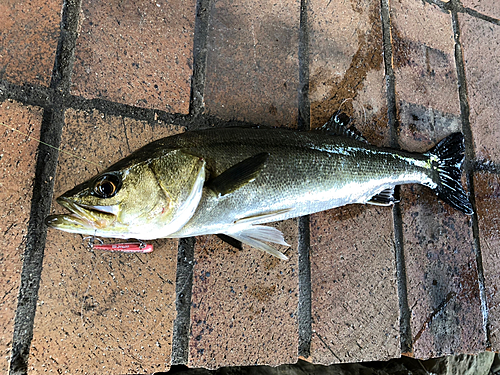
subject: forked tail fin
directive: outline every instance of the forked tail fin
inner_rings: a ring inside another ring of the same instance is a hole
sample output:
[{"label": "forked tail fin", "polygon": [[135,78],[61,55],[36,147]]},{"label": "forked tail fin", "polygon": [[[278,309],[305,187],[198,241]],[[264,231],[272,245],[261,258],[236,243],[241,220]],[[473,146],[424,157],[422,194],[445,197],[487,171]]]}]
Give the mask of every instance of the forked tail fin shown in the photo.
[{"label": "forked tail fin", "polygon": [[453,207],[469,215],[473,214],[473,209],[467,194],[463,188],[461,182],[461,168],[464,158],[465,147],[464,144],[464,138],[462,133],[453,133],[441,141],[433,148],[425,154],[430,157],[432,167],[437,173],[436,180],[437,186],[435,189],[439,198]]}]

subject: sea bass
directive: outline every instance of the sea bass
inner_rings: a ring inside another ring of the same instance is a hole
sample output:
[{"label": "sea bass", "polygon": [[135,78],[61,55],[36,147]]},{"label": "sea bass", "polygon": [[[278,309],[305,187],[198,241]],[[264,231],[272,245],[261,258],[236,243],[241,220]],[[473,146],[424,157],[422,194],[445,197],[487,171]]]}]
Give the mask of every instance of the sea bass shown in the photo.
[{"label": "sea bass", "polygon": [[56,201],[72,213],[48,216],[46,222],[49,226],[63,231],[101,237],[148,240],[160,238],[178,238],[210,234],[222,234],[283,259],[287,258],[268,243],[287,245],[280,230],[262,224],[301,216],[353,203],[388,205],[394,204],[393,190],[396,185],[418,183],[433,189],[441,200],[466,214],[472,214],[472,207],[461,184],[461,167],[464,157],[464,142],[462,133],[451,134],[426,153],[418,154],[373,146],[332,119],[321,131],[302,132],[283,129],[245,128],[222,128],[193,131],[161,139],[144,146],[92,178],[60,196]]}]

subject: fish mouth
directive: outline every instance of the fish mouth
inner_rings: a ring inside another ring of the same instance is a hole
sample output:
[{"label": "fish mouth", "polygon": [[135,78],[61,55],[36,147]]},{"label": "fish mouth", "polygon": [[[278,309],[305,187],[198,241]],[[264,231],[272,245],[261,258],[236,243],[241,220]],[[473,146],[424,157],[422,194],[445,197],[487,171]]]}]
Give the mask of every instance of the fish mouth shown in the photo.
[{"label": "fish mouth", "polygon": [[45,222],[49,227],[69,232],[87,234],[93,234],[96,230],[104,228],[115,222],[117,218],[115,210],[112,206],[108,207],[104,206],[90,206],[74,202],[74,201],[61,195],[56,201],[65,208],[70,211],[70,214],[63,214],[51,215],[46,218]]}]

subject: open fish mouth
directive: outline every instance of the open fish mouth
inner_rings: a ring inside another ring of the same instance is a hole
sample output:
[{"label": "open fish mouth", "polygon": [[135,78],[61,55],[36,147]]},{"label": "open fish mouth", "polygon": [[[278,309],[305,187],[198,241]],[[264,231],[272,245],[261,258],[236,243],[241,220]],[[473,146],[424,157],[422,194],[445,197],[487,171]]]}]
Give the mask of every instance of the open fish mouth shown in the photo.
[{"label": "open fish mouth", "polygon": [[91,233],[98,229],[103,229],[117,220],[116,209],[112,206],[89,206],[77,203],[63,196],[58,198],[57,197],[57,202],[72,213],[68,214],[58,214],[48,216],[45,221],[48,226],[53,228],[69,232],[86,234]]}]

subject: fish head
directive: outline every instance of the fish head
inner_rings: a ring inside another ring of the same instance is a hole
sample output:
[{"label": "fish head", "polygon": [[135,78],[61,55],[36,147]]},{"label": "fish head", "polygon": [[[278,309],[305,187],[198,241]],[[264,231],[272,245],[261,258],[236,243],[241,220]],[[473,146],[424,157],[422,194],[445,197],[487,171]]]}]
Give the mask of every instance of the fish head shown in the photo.
[{"label": "fish head", "polygon": [[201,198],[205,175],[205,160],[176,150],[158,157],[139,161],[125,159],[60,196],[56,201],[70,212],[69,214],[50,215],[46,220],[47,226],[67,232],[113,238],[133,238],[146,240],[165,237],[179,230],[192,217]]}]

